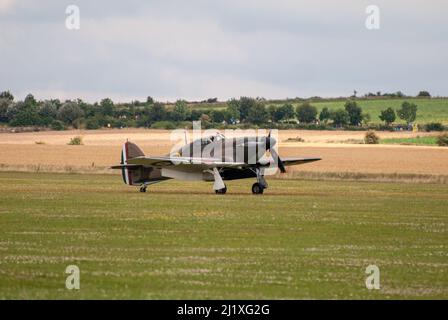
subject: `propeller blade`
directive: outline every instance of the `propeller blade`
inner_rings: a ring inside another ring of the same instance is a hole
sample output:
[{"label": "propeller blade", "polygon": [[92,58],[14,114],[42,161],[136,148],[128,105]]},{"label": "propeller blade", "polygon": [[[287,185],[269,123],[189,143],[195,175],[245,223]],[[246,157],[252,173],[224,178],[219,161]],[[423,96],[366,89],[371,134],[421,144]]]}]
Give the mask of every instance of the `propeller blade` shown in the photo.
[{"label": "propeller blade", "polygon": [[[285,167],[281,159],[278,154],[274,148],[272,148],[275,144],[276,143],[275,139],[271,139],[271,135],[272,129],[270,129],[267,137],[266,138],[265,147],[266,145],[266,151],[270,151],[271,154],[275,161],[276,158],[277,160],[277,167],[280,169],[281,173],[285,173],[286,171]],[[271,144],[272,142],[272,146]]]},{"label": "propeller blade", "polygon": [[272,149],[271,151],[270,149],[271,155],[275,158],[273,159],[277,159],[277,165],[280,170],[281,173],[285,173],[286,171],[285,167],[281,159],[278,154],[275,150],[276,149]]}]

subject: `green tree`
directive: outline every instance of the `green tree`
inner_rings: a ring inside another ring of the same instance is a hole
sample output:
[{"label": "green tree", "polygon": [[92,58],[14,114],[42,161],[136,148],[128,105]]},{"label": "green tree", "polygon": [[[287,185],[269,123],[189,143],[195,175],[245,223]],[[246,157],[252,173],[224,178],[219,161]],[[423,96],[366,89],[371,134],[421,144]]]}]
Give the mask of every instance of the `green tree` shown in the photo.
[{"label": "green tree", "polygon": [[65,103],[64,103],[58,111],[57,114],[57,118],[66,124],[72,125],[76,123],[74,122],[85,115],[82,109],[74,102],[69,101]]},{"label": "green tree", "polygon": [[315,121],[316,119],[317,113],[317,109],[308,102],[303,103],[303,104],[298,106],[296,110],[298,120],[302,123],[311,123]]},{"label": "green tree", "polygon": [[226,113],[228,118],[226,119],[230,122],[235,121],[240,119],[240,106],[239,101],[234,98],[227,102],[227,104]]},{"label": "green tree", "polygon": [[10,122],[11,127],[12,126],[31,126],[40,124],[39,118],[36,112],[31,108],[26,108],[18,113]]},{"label": "green tree", "polygon": [[269,114],[264,104],[261,102],[254,100],[255,102],[256,103],[252,104],[250,109],[248,112],[247,119],[245,119],[249,122],[257,125],[262,124],[267,122],[269,118]]},{"label": "green tree", "polygon": [[333,124],[336,126],[344,126],[348,124],[350,120],[350,119],[349,115],[347,111],[342,109],[340,109],[331,113],[331,119],[333,120]]},{"label": "green tree", "polygon": [[388,126],[396,120],[396,115],[394,110],[390,107],[388,109],[382,110],[379,116],[380,120],[386,122],[384,123]]},{"label": "green tree", "polygon": [[158,102],[155,103],[149,107],[148,112],[149,121],[151,122],[155,122],[164,120],[166,114],[166,110],[164,105]]},{"label": "green tree", "polygon": [[427,91],[421,91],[418,93],[418,97],[431,97],[430,93]]},{"label": "green tree", "polygon": [[327,123],[331,118],[331,114],[328,108],[326,107],[324,107],[321,111],[319,115],[319,120],[322,122]]},{"label": "green tree", "polygon": [[100,113],[104,116],[113,116],[114,112],[114,105],[113,101],[109,98],[104,98],[106,99],[102,99],[100,103]]},{"label": "green tree", "polygon": [[37,104],[37,102],[32,94],[28,94],[25,98],[24,103],[29,106],[36,106]]},{"label": "green tree", "polygon": [[184,100],[179,100],[177,101],[176,101],[175,105],[171,114],[172,119],[175,121],[185,121],[189,115],[189,112],[190,114],[187,104],[188,103]]},{"label": "green tree", "polygon": [[94,117],[96,114],[101,113],[101,109],[100,111],[99,108],[97,104],[96,105],[78,100],[78,106],[83,110],[84,114],[85,117],[88,118]]},{"label": "green tree", "polygon": [[345,103],[345,109],[347,112],[349,116],[349,123],[354,126],[357,126],[361,124],[362,120],[362,108],[357,105],[356,101],[350,100]]},{"label": "green tree", "polygon": [[225,115],[224,111],[220,110],[212,110],[211,115],[211,119],[212,117],[213,122],[218,123],[222,123],[225,119]]},{"label": "green tree", "polygon": [[412,122],[414,122],[417,116],[417,110],[418,108],[416,104],[405,101],[399,110],[397,110],[397,114],[399,118],[406,121],[409,126]]},{"label": "green tree", "polygon": [[293,118],[295,115],[293,106],[289,104],[286,104],[282,106],[269,105],[268,110],[270,117],[273,122],[280,122],[280,121]]},{"label": "green tree", "polygon": [[146,103],[151,105],[155,103],[154,99],[150,96],[148,96],[146,100]]},{"label": "green tree", "polygon": [[240,120],[243,121],[248,120],[249,114],[252,109],[256,108],[257,104],[257,102],[255,99],[247,97],[241,97],[239,101],[239,106]]},{"label": "green tree", "polygon": [[0,93],[0,99],[5,99],[10,101],[10,102],[14,101],[14,96],[9,92],[11,91],[4,91]]},{"label": "green tree", "polygon": [[55,105],[58,110],[62,105],[62,104],[59,99],[51,99],[50,101]]},{"label": "green tree", "polygon": [[268,113],[270,118],[272,122],[278,122],[279,120],[278,115],[277,117],[277,113],[278,107],[275,105],[269,105],[267,108]]},{"label": "green tree", "polygon": [[294,119],[296,114],[295,113],[294,106],[292,104],[288,103],[286,104],[285,104],[281,107],[283,111],[285,120]]},{"label": "green tree", "polygon": [[7,114],[9,105],[10,105],[12,100],[10,100],[6,98],[0,98],[0,122],[5,122],[5,123],[9,121]]},{"label": "green tree", "polygon": [[39,106],[38,113],[42,125],[48,126],[52,124],[52,122],[56,119],[57,111],[56,105],[53,102],[46,100]]},{"label": "green tree", "polygon": [[38,125],[40,124],[38,112],[37,107],[29,98],[26,102],[20,102],[13,104],[8,107],[7,116],[10,120],[9,124],[12,126],[27,126]]}]

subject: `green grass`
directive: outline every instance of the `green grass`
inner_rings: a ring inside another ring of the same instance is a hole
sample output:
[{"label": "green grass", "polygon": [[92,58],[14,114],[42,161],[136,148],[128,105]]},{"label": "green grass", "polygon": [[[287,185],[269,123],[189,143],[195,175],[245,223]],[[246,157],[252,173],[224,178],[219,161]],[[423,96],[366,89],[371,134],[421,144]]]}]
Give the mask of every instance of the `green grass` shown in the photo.
[{"label": "green grass", "polygon": [[[407,98],[405,99],[363,100],[358,100],[358,104],[362,107],[363,112],[370,114],[372,123],[381,123],[379,116],[381,111],[390,107],[396,110],[400,108],[402,103],[405,101],[416,103],[418,107],[416,123],[423,124],[433,122],[440,122],[448,125],[448,99],[427,99]],[[313,104],[320,111],[322,108],[327,107],[332,110],[336,110],[340,108],[344,108],[345,101],[340,101],[338,102],[318,102]],[[397,117],[397,123],[406,123]]]},{"label": "green grass", "polygon": [[432,145],[437,146],[437,137],[433,136],[426,136],[422,137],[418,136],[417,137],[407,138],[390,138],[382,139],[380,140],[380,144],[394,144],[413,145]]},{"label": "green grass", "polygon": [[[135,298],[152,299],[171,298],[210,299],[231,298],[235,299],[282,298],[368,299],[387,298],[448,298],[447,226],[448,222],[448,185],[284,180],[270,180],[270,187],[262,197],[250,194],[251,180],[228,182],[229,193],[221,197],[212,193],[211,183],[169,181],[150,187],[146,195],[122,184],[119,176],[94,175],[11,173],[2,172],[0,176],[0,262],[0,299],[55,298]],[[71,264],[77,264],[81,271],[81,289],[75,292],[65,289],[65,267]],[[381,290],[371,291],[365,288],[365,268],[372,263],[378,265],[381,271]]]},{"label": "green grass", "polygon": [[[372,123],[382,123],[379,117],[381,111],[390,107],[395,110],[399,109],[404,101],[412,102],[418,105],[418,109],[416,123],[420,124],[424,124],[432,122],[440,122],[448,126],[448,98],[434,98],[430,99],[414,98],[405,98],[403,99],[372,99],[368,100],[360,99],[357,100],[358,104],[362,107],[363,112],[370,114]],[[317,108],[319,112],[325,107],[329,108],[331,110],[343,109],[346,100],[336,101],[314,102],[310,103]],[[215,104],[192,104],[191,106],[196,109],[203,108],[209,108],[224,109],[227,105],[224,103],[217,103]],[[273,104],[280,105],[286,102],[278,101],[271,103],[269,101],[265,104],[269,105]],[[405,122],[397,117],[396,123],[404,124]],[[293,103],[295,108],[300,103]]]}]

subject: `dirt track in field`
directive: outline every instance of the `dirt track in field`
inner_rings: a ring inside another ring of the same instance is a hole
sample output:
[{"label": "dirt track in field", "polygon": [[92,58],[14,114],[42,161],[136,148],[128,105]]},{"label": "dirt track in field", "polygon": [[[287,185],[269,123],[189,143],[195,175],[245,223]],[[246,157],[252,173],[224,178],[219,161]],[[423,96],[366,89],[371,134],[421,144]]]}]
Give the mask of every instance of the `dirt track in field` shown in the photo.
[{"label": "dirt track in field", "polygon": [[[370,145],[347,144],[341,143],[351,139],[357,140],[363,138],[365,132],[284,130],[279,133],[280,153],[283,157],[293,156],[318,156],[324,160],[314,163],[295,167],[294,170],[302,170],[318,172],[351,172],[374,173],[400,173],[444,175],[448,174],[448,148],[435,147]],[[119,162],[121,144],[128,139],[138,144],[147,155],[159,155],[168,153],[175,142],[170,142],[170,131],[160,130],[128,129],[130,130],[114,130],[46,132],[28,133],[0,133],[0,165],[11,166],[41,165],[48,166],[66,166],[87,167],[110,166]],[[378,133],[383,138],[416,136],[417,133],[399,132]],[[70,146],[66,143],[74,136],[83,136],[84,146]],[[294,142],[286,142],[287,138],[303,138],[306,143]],[[421,137],[427,133],[418,133]],[[45,144],[35,144],[40,141]]]}]

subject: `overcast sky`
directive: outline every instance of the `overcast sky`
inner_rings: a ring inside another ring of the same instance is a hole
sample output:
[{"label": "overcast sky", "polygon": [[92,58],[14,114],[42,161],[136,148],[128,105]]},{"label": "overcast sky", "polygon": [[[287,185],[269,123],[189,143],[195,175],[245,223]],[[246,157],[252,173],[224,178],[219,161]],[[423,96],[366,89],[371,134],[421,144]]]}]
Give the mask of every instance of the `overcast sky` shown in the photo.
[{"label": "overcast sky", "polygon": [[[448,95],[448,0],[308,0],[252,0],[127,1],[0,0],[0,91],[9,89],[20,100],[30,91],[38,98],[81,98],[92,102],[108,96],[116,101],[144,100],[148,94],[161,101],[183,98],[200,100],[210,97],[217,97],[222,100],[242,96],[259,96],[267,98],[350,95],[355,89],[360,93],[381,91],[393,92],[399,90],[412,95],[425,88],[435,95]],[[365,27],[366,7],[373,4],[380,8],[380,30],[369,30]],[[66,7],[72,3],[80,8],[80,30],[66,29]]]}]

